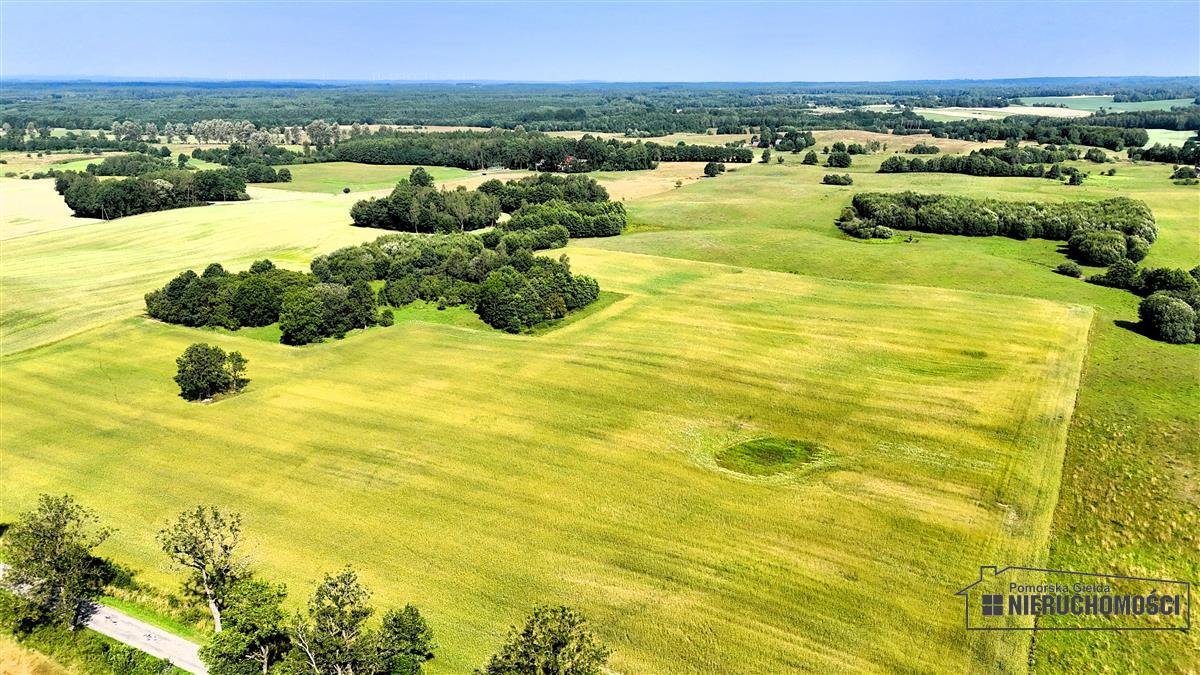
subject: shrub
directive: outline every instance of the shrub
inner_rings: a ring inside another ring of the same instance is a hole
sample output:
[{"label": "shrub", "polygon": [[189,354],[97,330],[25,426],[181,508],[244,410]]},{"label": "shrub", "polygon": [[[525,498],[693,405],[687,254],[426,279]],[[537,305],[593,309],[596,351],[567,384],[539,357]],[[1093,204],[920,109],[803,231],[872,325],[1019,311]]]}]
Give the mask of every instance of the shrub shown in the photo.
[{"label": "shrub", "polygon": [[394,325],[395,321],[393,309],[388,308],[383,310],[378,321],[380,326],[387,327]]},{"label": "shrub", "polygon": [[1095,284],[1128,290],[1137,290],[1140,286],[1140,271],[1131,260],[1124,258],[1111,265],[1105,273],[1091,277],[1087,280]]},{"label": "shrub", "polygon": [[343,187],[342,191],[344,195],[345,194],[349,194],[351,190],[350,189],[349,187]]},{"label": "shrub", "polygon": [[1178,166],[1170,177],[1175,180],[1197,179],[1197,173],[1194,167],[1188,166]]},{"label": "shrub", "polygon": [[1055,272],[1063,275],[1078,278],[1082,277],[1082,271],[1079,265],[1073,262],[1065,262],[1060,264],[1055,268]]},{"label": "shrub", "polygon": [[822,183],[828,185],[836,185],[843,186],[850,185],[854,182],[849,174],[844,174],[840,175],[836,174],[827,174],[822,178]]},{"label": "shrub", "polygon": [[1193,289],[1200,285],[1190,273],[1178,268],[1147,268],[1141,272],[1138,288],[1142,294],[1149,295],[1161,291],[1174,291],[1185,292]]},{"label": "shrub", "polygon": [[827,166],[834,168],[846,168],[850,167],[852,163],[852,159],[850,154],[846,152],[835,151],[830,154],[827,159]]},{"label": "shrub", "polygon": [[1196,317],[1195,310],[1182,300],[1164,292],[1157,292],[1144,299],[1139,306],[1139,317],[1147,332],[1159,339],[1170,343],[1179,344],[1190,343],[1196,341]]},{"label": "shrub", "polygon": [[1110,265],[1127,256],[1126,236],[1116,230],[1088,230],[1078,232],[1069,239],[1068,245],[1071,255],[1082,262],[1093,265]]}]

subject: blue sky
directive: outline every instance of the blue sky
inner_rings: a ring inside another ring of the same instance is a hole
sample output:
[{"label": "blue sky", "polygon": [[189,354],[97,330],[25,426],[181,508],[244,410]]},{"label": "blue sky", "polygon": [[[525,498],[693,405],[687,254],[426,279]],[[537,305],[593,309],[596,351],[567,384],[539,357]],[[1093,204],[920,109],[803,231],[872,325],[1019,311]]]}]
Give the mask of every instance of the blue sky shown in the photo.
[{"label": "blue sky", "polygon": [[451,3],[393,2],[30,2],[2,0],[0,4],[0,76],[87,76],[232,79],[734,81],[829,81],[1111,75],[1194,75],[1200,73],[1200,0],[1173,2],[783,2],[768,3],[662,2]]}]

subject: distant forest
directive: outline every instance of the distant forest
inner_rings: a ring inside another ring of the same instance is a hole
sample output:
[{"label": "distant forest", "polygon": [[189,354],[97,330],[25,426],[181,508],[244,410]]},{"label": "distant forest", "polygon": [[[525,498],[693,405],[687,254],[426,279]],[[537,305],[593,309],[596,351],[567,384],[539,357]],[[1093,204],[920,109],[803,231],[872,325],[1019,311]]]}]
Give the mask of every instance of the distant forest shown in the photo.
[{"label": "distant forest", "polygon": [[152,122],[160,125],[195,122],[211,118],[246,119],[261,127],[302,125],[319,118],[344,124],[456,125],[549,131],[586,130],[648,136],[715,129],[736,134],[753,127],[848,128],[891,128],[921,125],[897,112],[856,112],[818,115],[817,106],[852,107],[879,102],[910,106],[1002,106],[1021,97],[1111,93],[1123,100],[1194,98],[1200,95],[1200,78],[1044,78],[1013,80],[858,83],[663,83],[581,83],[525,84],[449,83],[347,84],[243,82],[7,82],[0,98],[0,120],[18,128],[32,122],[39,126],[93,129],[109,128],[114,121]]}]

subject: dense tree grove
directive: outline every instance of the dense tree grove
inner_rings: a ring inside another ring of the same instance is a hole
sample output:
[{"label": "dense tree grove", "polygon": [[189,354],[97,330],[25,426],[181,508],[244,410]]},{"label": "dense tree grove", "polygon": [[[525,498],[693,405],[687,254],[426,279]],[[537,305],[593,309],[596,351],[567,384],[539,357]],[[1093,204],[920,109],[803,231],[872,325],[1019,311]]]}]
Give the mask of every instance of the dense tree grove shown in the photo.
[{"label": "dense tree grove", "polygon": [[571,202],[563,200],[553,200],[549,202],[526,204],[519,208],[510,219],[502,224],[503,228],[510,231],[542,230],[556,226],[564,227],[572,238],[614,236],[620,234],[626,223],[625,207],[620,203],[608,201],[587,201]]},{"label": "dense tree grove", "polygon": [[544,171],[583,172],[595,170],[628,170],[653,169],[659,161],[750,162],[753,153],[749,148],[684,144],[662,145],[651,142],[625,142],[614,139],[606,140],[587,135],[579,140],[527,132],[494,130],[486,132],[464,131],[439,133],[401,132],[379,132],[348,140],[337,145],[328,159],[374,164],[411,164],[456,167],[475,170],[496,167]]},{"label": "dense tree grove", "polygon": [[231,169],[208,170],[195,172],[168,169],[117,180],[100,180],[90,173],[62,172],[56,176],[55,188],[76,216],[110,219],[143,213],[197,205],[215,201],[233,201],[249,199],[245,191],[245,179],[240,171]]},{"label": "dense tree grove", "polygon": [[1115,260],[1114,256],[1140,259],[1157,236],[1153,215],[1145,203],[1122,197],[1093,201],[1044,203],[1034,202],[1014,202],[943,195],[903,193],[857,193],[838,219],[838,226],[847,233],[862,238],[878,237],[893,229],[973,236],[1005,236],[1017,239],[1039,238],[1055,240],[1069,240],[1072,253],[1088,264],[1107,264]]},{"label": "dense tree grove", "polygon": [[1130,147],[1141,147],[1148,142],[1149,137],[1144,128],[1132,128],[1095,124],[1098,118],[1064,119],[1029,116],[1015,116],[1004,119],[988,120],[968,120],[931,124],[929,132],[936,137],[981,141],[1015,139],[1019,141],[1033,141],[1039,144],[1066,144],[1096,146],[1118,151]]},{"label": "dense tree grove", "polygon": [[[281,270],[267,261],[256,262],[249,271],[231,275],[214,262],[200,275],[186,270],[164,287],[146,295],[147,313],[155,319],[192,326],[219,326],[231,329],[279,323],[282,343],[299,345],[345,335],[350,329],[370,327],[380,322],[379,304],[400,307],[421,299],[441,306],[468,305],[491,326],[515,333],[585,306],[598,298],[599,288],[592,278],[572,274],[566,259],[535,257],[531,251],[565,245],[569,235],[565,226],[554,224],[515,231],[494,230],[479,236],[468,234],[413,235],[409,233],[386,235],[368,244],[343,248],[313,260],[310,273]],[[379,294],[372,290],[371,281],[385,282]]]},{"label": "dense tree grove", "polygon": [[918,157],[908,158],[896,154],[883,161],[879,173],[932,172],[955,173],[979,176],[1023,177],[1042,177],[1057,179],[1079,173],[1075,168],[1061,166],[1060,162],[1079,159],[1079,152],[1075,148],[1054,146],[1038,147],[1029,146],[1019,147],[1016,140],[1010,139],[1004,148],[987,148],[973,151],[967,155],[942,155],[926,159]]},{"label": "dense tree grove", "polygon": [[415,233],[462,232],[495,225],[501,212],[500,203],[493,195],[481,190],[467,190],[461,186],[453,191],[436,190],[432,179],[423,168],[417,167],[411,173],[410,178],[400,180],[389,196],[359,201],[351,208],[351,218],[356,226],[406,231]]},{"label": "dense tree grove", "polygon": [[1130,148],[1127,153],[1129,158],[1136,161],[1149,161],[1179,164],[1200,165],[1200,141],[1193,139],[1189,139],[1181,146],[1155,144],[1148,148]]},{"label": "dense tree grove", "polygon": [[149,173],[173,168],[173,164],[158,154],[153,155],[142,153],[132,153],[128,154],[105,157],[99,164],[88,164],[86,168],[87,173],[99,176],[139,176]]}]

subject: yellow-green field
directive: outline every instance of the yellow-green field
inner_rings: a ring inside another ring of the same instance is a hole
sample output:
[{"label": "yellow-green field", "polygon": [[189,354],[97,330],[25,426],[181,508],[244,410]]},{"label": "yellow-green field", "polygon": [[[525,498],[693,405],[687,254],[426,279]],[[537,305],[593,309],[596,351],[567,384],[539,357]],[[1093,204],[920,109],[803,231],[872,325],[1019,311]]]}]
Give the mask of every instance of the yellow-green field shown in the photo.
[{"label": "yellow-green field", "polygon": [[[293,176],[292,182],[264,184],[260,186],[293,191],[339,194],[347,186],[353,192],[392,189],[400,178],[406,178],[414,167],[402,165],[371,165],[346,162],[332,162],[319,164],[300,164],[277,168],[288,168]],[[439,182],[466,178],[475,173],[460,169],[443,167],[427,167],[427,171]]]},{"label": "yellow-green field", "polygon": [[[628,208],[633,226],[622,237],[572,242],[572,269],[598,278],[608,305],[540,336],[509,336],[425,307],[401,313],[396,324],[298,350],[243,334],[170,327],[141,317],[142,294],[179,272],[215,261],[237,270],[264,256],[300,268],[314,255],[380,234],[349,226],[348,209],[362,194],[318,194],[356,170],[363,186],[407,175],[407,168],[312,165],[311,192],[251,188],[252,201],[150,214],[110,222],[80,221],[53,212],[51,181],[0,180],[4,240],[0,240],[0,446],[3,450],[0,520],[10,519],[44,491],[71,492],[121,529],[101,551],[163,589],[179,582],[152,539],[162,522],[188,504],[214,502],[244,513],[256,570],[288,584],[298,604],[320,573],[353,563],[382,604],[414,601],[430,619],[440,644],[434,672],[463,672],[479,665],[534,603],[563,602],[582,608],[613,651],[616,672],[1025,671],[1030,655],[1029,634],[966,634],[956,590],[975,578],[980,564],[1030,564],[1174,578],[1200,576],[1196,530],[1197,423],[1200,419],[1200,351],[1135,334],[1136,296],[1051,273],[1064,258],[1054,242],[917,236],[918,243],[848,240],[831,223],[854,191],[914,189],[1010,199],[1095,199],[1122,193],[1151,203],[1162,233],[1145,264],[1191,267],[1200,261],[1200,190],[1170,184],[1161,165],[1116,164],[1116,177],[1091,176],[1079,189],[1040,179],[999,179],[940,174],[874,174],[884,154],[855,158],[853,188],[819,185],[826,168],[787,163],[743,165],[716,179],[691,178],[697,167],[665,164],[656,171],[597,175]],[[1096,635],[1038,634],[1037,669],[1051,672],[1103,665],[1186,671],[1196,665],[1196,635]],[[182,402],[171,379],[178,352],[198,339],[241,350],[251,361],[246,393],[205,407]],[[791,474],[753,478],[722,468],[713,457],[731,444],[765,436],[817,443],[816,461]],[[856,140],[861,132],[823,132],[818,141]]]}]

